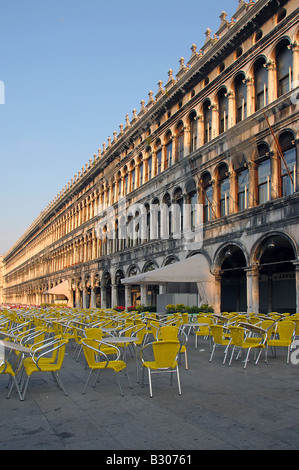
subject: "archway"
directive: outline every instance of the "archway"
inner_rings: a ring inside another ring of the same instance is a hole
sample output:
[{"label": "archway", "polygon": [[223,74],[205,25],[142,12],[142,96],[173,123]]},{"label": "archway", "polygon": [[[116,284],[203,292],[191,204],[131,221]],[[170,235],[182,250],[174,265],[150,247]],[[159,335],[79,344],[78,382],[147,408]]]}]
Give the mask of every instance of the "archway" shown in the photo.
[{"label": "archway", "polygon": [[286,237],[281,234],[269,234],[260,244],[257,249],[256,258],[260,265],[259,288],[259,311],[262,313],[268,313],[274,311],[280,313],[296,313],[296,280],[295,265],[291,262],[297,259],[295,249],[292,242]]},{"label": "archway", "polygon": [[121,279],[122,279],[125,277],[123,272],[121,269],[117,271],[115,277],[115,281],[117,292],[117,305],[121,306],[125,306],[125,285],[121,283]]},{"label": "archway", "polygon": [[244,253],[240,247],[236,245],[231,244],[225,246],[221,251],[219,255],[219,263],[221,271],[221,311],[226,311],[247,312],[247,285],[245,268],[247,264]]}]

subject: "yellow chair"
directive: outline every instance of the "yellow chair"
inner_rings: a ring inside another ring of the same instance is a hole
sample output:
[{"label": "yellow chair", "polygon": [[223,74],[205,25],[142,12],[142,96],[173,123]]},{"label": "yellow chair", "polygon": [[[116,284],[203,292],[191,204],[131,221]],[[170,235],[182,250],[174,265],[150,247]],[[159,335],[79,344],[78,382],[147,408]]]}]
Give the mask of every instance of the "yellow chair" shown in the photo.
[{"label": "yellow chair", "polygon": [[199,325],[199,329],[195,331],[195,349],[197,348],[198,344],[198,338],[201,337],[210,337],[210,326],[214,324],[214,321],[212,317],[208,316],[201,316],[200,319],[199,323],[201,323],[204,325],[200,326]]},{"label": "yellow chair", "polygon": [[[84,330],[84,331],[86,338],[95,340],[100,342],[104,341],[103,337],[103,333],[101,329],[99,328],[88,328]],[[104,354],[113,355],[116,353],[114,346],[110,346],[102,343],[101,348],[102,352],[104,352]],[[82,345],[82,340],[81,343]]]},{"label": "yellow chair", "polygon": [[[247,349],[247,354],[245,360],[244,369],[246,368],[250,352],[252,348],[260,349],[260,352],[265,348],[267,337],[266,331],[254,325],[250,325],[246,328],[247,327],[237,326],[230,326],[229,331],[230,329],[231,339],[230,343],[233,347],[229,363],[231,366],[232,359],[236,348],[240,349],[240,353],[243,349]],[[260,354],[259,354],[255,362],[257,364],[260,357]],[[250,336],[254,332],[259,336]]]},{"label": "yellow chair", "polygon": [[277,323],[276,334],[277,338],[270,339],[267,343],[266,354],[266,362],[267,360],[267,356],[269,345],[272,349],[273,355],[275,355],[276,351],[276,347],[287,347],[287,363],[289,363],[290,351],[292,343],[295,338],[296,329],[296,325],[294,322],[285,320]]},{"label": "yellow chair", "polygon": [[63,363],[65,352],[65,347],[69,340],[61,338],[61,336],[57,336],[46,340],[43,345],[35,349],[32,357],[24,359],[23,364],[27,377],[27,379],[21,389],[23,400],[25,397],[31,375],[36,372],[51,372],[59,387],[67,396],[67,393],[57,372],[60,371]]},{"label": "yellow chair", "polygon": [[210,358],[210,362],[212,361],[216,347],[219,346],[223,346],[225,347],[224,354],[223,364],[225,364],[226,359],[231,339],[230,335],[226,331],[228,330],[221,325],[215,324],[216,325],[211,325],[210,328],[213,344],[212,350]]},{"label": "yellow chair", "polygon": [[157,333],[157,339],[163,341],[172,340],[176,341],[177,339],[180,343],[180,347],[179,354],[184,354],[185,362],[185,366],[186,370],[188,370],[187,347],[186,345],[188,338],[186,334],[182,329],[177,326],[168,326],[168,325],[160,328]]},{"label": "yellow chair", "polygon": [[23,401],[23,397],[19,388],[19,386],[16,378],[15,373],[10,363],[6,361],[4,361],[2,365],[0,367],[0,374],[9,374],[10,376],[11,384],[8,391],[7,398],[9,398],[13,387],[14,385],[18,393],[20,400]]},{"label": "yellow chair", "polygon": [[[152,390],[151,373],[170,373],[171,377],[171,384],[172,382],[172,374],[175,373],[177,374],[177,379],[178,385],[179,395],[181,395],[181,388],[179,372],[177,360],[177,356],[179,352],[180,348],[180,341],[156,341],[152,343],[149,343],[140,351],[140,355],[142,363],[143,368],[142,381],[142,386],[144,386],[144,373],[145,367],[148,371],[149,385],[150,397],[153,397]],[[145,360],[145,349],[151,346],[153,347],[154,360],[150,361]]]},{"label": "yellow chair", "polygon": [[[93,372],[96,370],[100,373],[103,370],[108,369],[113,370],[116,376],[120,391],[122,397],[124,396],[120,382],[118,378],[118,373],[126,368],[126,362],[119,360],[120,354],[119,349],[115,346],[111,346],[114,350],[114,354],[117,354],[116,359],[112,360],[109,360],[108,356],[102,351],[103,347],[103,342],[88,338],[83,338],[82,343],[83,349],[87,363],[90,369],[90,373],[89,374],[82,393],[85,394],[88,383]],[[129,376],[127,370],[126,372],[130,388],[132,388]],[[99,375],[98,373],[96,380],[94,384],[94,389]]]}]

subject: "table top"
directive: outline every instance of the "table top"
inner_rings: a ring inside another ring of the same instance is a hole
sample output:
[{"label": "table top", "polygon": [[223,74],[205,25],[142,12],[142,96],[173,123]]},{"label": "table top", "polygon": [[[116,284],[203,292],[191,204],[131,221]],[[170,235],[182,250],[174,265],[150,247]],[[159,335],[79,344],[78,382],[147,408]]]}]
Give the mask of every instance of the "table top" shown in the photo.
[{"label": "table top", "polygon": [[15,338],[15,335],[12,333],[7,332],[3,331],[0,331],[0,335],[11,338]]},{"label": "table top", "polygon": [[116,337],[112,336],[114,337],[107,337],[103,338],[103,341],[109,343],[127,343],[131,342],[132,343],[138,341],[138,338],[136,337],[125,337],[127,336]]},{"label": "table top", "polygon": [[6,341],[0,340],[0,346],[5,347],[9,349],[15,350],[23,353],[32,354],[33,352],[32,350],[17,343],[14,343]]}]

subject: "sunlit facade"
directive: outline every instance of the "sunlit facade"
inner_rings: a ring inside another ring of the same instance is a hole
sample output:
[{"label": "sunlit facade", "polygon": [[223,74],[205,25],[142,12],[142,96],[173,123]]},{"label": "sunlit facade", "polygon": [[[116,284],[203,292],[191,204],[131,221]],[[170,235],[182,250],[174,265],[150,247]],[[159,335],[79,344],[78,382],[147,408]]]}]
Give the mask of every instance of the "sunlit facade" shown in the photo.
[{"label": "sunlit facade", "polygon": [[[298,10],[296,1],[258,0],[240,0],[231,21],[223,11],[219,28],[214,34],[207,28],[205,42],[200,49],[192,45],[190,58],[186,63],[182,57],[177,75],[170,69],[165,85],[159,80],[157,93],[150,92],[147,102],[142,100],[140,111],[134,110],[131,120],[127,114],[126,122],[98,152],[49,204],[20,239],[4,256],[4,301],[37,304],[53,301],[53,296],[44,292],[67,279],[70,305],[112,307],[116,305],[156,304],[158,295],[168,292],[197,294],[198,304],[208,301],[218,311],[299,311],[299,266],[298,121],[299,47]],[[121,279],[181,261],[199,252],[207,262],[214,281],[207,297],[203,298],[196,283],[181,283],[173,285],[123,285]],[[203,236],[202,245],[192,249],[179,234],[188,212],[192,230],[196,205],[202,208]],[[179,211],[179,219],[168,210],[167,236],[163,236],[163,209],[175,205]],[[157,215],[154,226],[150,223],[154,206]],[[190,211],[183,211],[188,204]],[[129,225],[134,232],[126,230]]]}]

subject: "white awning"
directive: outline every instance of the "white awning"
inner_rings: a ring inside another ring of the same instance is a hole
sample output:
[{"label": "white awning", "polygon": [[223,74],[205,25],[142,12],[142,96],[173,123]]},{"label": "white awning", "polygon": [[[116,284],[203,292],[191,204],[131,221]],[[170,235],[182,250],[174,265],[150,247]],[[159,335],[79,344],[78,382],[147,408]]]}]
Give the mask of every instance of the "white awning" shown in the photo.
[{"label": "white awning", "polygon": [[67,280],[64,281],[50,289],[44,292],[44,294],[61,295],[63,295],[68,298],[70,297],[70,293],[69,284]]},{"label": "white awning", "polygon": [[164,267],[130,277],[125,278],[120,281],[124,284],[147,284],[152,285],[159,284],[163,284],[171,282],[191,282],[200,283],[213,282],[215,277],[211,274],[208,262],[205,256],[200,253],[182,261],[171,264]]}]

